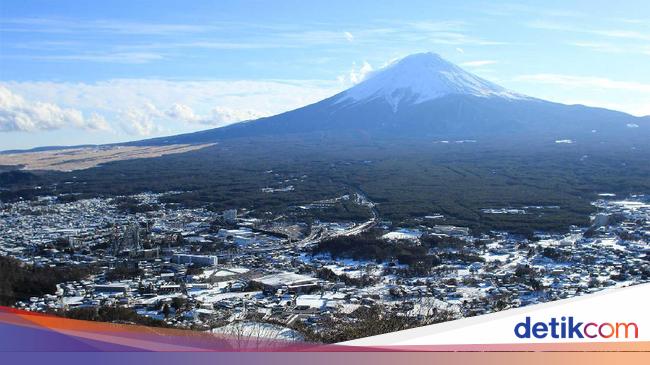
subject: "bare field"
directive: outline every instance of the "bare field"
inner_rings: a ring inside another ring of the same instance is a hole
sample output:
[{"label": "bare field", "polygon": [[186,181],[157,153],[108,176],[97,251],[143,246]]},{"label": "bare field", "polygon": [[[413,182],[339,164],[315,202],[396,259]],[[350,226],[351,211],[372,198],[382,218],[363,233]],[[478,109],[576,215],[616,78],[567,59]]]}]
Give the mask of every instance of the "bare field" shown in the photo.
[{"label": "bare field", "polygon": [[0,165],[24,165],[23,170],[43,170],[70,171],[90,168],[107,162],[143,158],[151,158],[165,155],[181,153],[192,151],[204,148],[213,144],[202,144],[198,145],[182,144],[159,146],[119,146],[88,148],[77,148],[61,150],[18,153],[6,154],[0,154]]}]

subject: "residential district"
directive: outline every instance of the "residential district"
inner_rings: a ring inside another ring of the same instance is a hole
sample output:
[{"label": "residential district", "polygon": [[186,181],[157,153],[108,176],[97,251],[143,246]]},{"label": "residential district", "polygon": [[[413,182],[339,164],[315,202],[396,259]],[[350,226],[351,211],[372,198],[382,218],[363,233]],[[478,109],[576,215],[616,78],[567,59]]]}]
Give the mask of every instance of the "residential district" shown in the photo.
[{"label": "residential district", "polygon": [[[49,197],[0,205],[0,255],[9,256],[34,267],[92,267],[89,276],[76,281],[58,283],[54,293],[17,301],[15,307],[31,311],[54,313],[82,308],[123,307],[169,326],[227,334],[236,331],[258,331],[256,335],[288,339],[304,339],[306,334],[328,331],[334,323],[341,325],[357,320],[354,314],[371,307],[395,318],[404,318],[425,323],[427,319],[448,320],[589,293],[607,288],[622,287],[647,281],[650,273],[650,196],[617,197],[612,194],[601,194],[589,227],[572,227],[567,234],[536,233],[535,237],[525,238],[505,232],[491,232],[474,237],[467,228],[438,224],[398,227],[379,219],[373,203],[360,194],[352,194],[302,207],[311,210],[346,199],[368,209],[367,222],[301,222],[281,217],[265,220],[253,218],[244,209],[215,212],[203,209],[185,209],[159,202],[160,197],[166,194],[146,193],[128,197],[76,200]],[[322,242],[338,238],[349,238],[372,231],[390,245],[426,246],[427,253],[437,261],[424,270],[409,270],[409,264],[393,256],[385,259],[355,259],[314,249]],[[485,214],[528,214],[544,207],[485,207]],[[443,221],[444,215],[432,214],[422,220]]]}]

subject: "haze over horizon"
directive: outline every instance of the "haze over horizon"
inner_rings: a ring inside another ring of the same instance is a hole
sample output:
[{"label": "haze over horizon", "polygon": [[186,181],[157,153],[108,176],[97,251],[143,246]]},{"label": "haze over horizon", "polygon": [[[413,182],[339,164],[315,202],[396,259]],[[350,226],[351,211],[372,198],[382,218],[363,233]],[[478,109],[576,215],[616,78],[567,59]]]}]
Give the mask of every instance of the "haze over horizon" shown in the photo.
[{"label": "haze over horizon", "polygon": [[[19,3],[3,4],[0,16],[0,150],[44,146],[119,142],[196,131],[287,111],[327,98],[362,81],[369,73],[409,54],[431,51],[481,77],[513,91],[534,97],[570,104],[582,104],[618,110],[638,116],[650,115],[650,71],[646,65],[650,59],[650,16],[637,0],[614,5],[593,6],[593,2],[550,2],[544,6],[505,3],[441,4],[415,3],[397,13],[385,2],[366,2],[307,6],[301,3],[257,4],[230,2],[196,4],[192,9],[181,9],[179,4],[165,2],[112,5],[93,4],[86,7],[66,1],[27,6]],[[311,23],[295,21],[308,13]]]}]

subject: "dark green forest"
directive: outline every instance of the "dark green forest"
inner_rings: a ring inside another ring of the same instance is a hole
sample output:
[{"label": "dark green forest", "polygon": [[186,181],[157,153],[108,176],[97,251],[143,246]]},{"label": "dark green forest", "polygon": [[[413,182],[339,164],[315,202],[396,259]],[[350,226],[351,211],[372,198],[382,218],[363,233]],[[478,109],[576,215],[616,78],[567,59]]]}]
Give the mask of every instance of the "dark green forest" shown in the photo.
[{"label": "dark green forest", "polygon": [[14,305],[17,301],[26,300],[33,296],[42,296],[45,294],[54,294],[56,291],[56,284],[68,281],[73,281],[80,280],[94,272],[91,266],[85,267],[78,266],[62,267],[35,267],[31,265],[25,265],[13,258],[0,256],[0,304],[5,306]]},{"label": "dark green forest", "polygon": [[[558,144],[547,142],[535,145],[504,141],[478,141],[474,143],[438,143],[420,140],[383,142],[360,137],[353,140],[303,140],[295,138],[283,141],[256,139],[231,140],[194,152],[153,158],[114,162],[95,168],[71,172],[1,173],[0,200],[29,199],[39,195],[54,194],[67,201],[89,197],[124,195],[147,191],[162,192],[174,190],[183,192],[165,197],[165,202],[190,207],[204,206],[213,209],[246,208],[256,215],[287,213],[298,217],[308,215],[315,219],[363,220],[368,218],[368,210],[339,205],[327,209],[295,210],[297,206],[361,190],[376,204],[381,218],[402,225],[435,224],[421,219],[426,215],[443,214],[445,218],[434,223],[468,226],[474,231],[505,230],[529,235],[534,230],[566,231],[570,225],[586,225],[598,193],[607,192],[623,195],[650,192],[650,146],[597,143]],[[524,215],[486,214],[480,209],[510,207],[518,208],[529,205],[560,206],[560,209],[539,209]],[[293,185],[294,191],[267,193],[261,189],[283,187]],[[133,208],[127,204],[122,204],[125,211]]]}]

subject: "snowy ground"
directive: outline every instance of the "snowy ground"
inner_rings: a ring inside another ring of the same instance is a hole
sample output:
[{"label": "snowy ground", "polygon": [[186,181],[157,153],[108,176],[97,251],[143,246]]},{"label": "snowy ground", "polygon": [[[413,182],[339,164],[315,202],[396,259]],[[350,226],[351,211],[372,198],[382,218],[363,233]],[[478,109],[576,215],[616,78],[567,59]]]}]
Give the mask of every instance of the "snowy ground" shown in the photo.
[{"label": "snowy ground", "polygon": [[410,229],[402,228],[395,231],[384,234],[381,238],[388,240],[415,240],[421,237],[423,233],[419,230],[415,229]]}]

